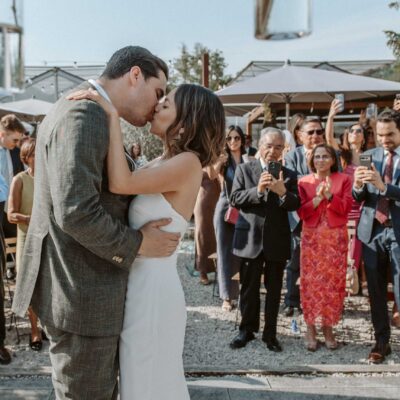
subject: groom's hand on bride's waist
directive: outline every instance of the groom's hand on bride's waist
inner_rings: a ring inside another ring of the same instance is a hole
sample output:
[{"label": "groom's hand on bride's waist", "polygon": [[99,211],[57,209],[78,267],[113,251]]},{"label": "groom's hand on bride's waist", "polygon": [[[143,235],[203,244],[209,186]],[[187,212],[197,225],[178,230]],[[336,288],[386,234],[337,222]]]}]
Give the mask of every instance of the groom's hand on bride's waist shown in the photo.
[{"label": "groom's hand on bride's waist", "polygon": [[176,233],[166,232],[160,229],[162,227],[168,225],[172,220],[168,218],[158,220],[149,222],[140,228],[143,235],[143,239],[138,254],[147,257],[166,257],[171,255],[176,249],[179,243],[180,233]]}]

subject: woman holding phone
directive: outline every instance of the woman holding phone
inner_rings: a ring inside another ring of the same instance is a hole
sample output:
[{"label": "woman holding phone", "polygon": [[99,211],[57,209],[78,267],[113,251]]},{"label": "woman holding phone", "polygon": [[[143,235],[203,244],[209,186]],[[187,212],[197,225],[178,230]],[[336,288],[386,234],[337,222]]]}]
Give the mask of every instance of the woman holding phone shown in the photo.
[{"label": "woman holding phone", "polygon": [[[332,103],[328,117],[325,134],[327,144],[331,146],[340,154],[340,158],[344,173],[349,176],[353,184],[355,170],[360,164],[360,158],[363,152],[367,150],[368,140],[368,136],[366,131],[360,123],[353,124],[345,132],[343,136],[343,144],[339,145],[334,137],[334,118],[339,111],[341,105],[336,98]],[[361,256],[362,248],[361,243],[354,234],[351,240],[350,246],[349,259],[354,261],[354,267],[358,270],[361,265]],[[355,230],[357,228],[361,214],[362,204],[353,199],[351,210],[349,214],[349,221],[354,221]],[[363,285],[366,286],[366,278],[362,279]]]}]

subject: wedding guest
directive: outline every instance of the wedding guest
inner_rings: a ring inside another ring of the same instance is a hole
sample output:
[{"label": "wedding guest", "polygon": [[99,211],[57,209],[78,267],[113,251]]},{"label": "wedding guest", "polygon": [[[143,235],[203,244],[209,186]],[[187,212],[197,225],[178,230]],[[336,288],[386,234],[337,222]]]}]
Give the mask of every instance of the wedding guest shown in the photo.
[{"label": "wedding guest", "polygon": [[216,252],[216,241],[213,220],[215,209],[220,193],[221,189],[217,175],[212,167],[203,168],[203,177],[194,210],[195,226],[195,268],[200,274],[200,284],[207,285],[210,283],[207,274],[215,271],[214,262],[208,257],[212,254]]},{"label": "wedding guest", "polygon": [[4,343],[6,335],[6,323],[4,306],[4,292],[3,275],[2,271],[5,271],[6,259],[4,237],[2,226],[2,222],[4,206],[6,200],[8,195],[8,186],[5,180],[0,173],[0,364],[9,364],[11,361],[11,356],[8,350],[5,348]]},{"label": "wedding guest", "polygon": [[[13,157],[11,152],[17,148],[24,133],[25,129],[21,121],[13,114],[9,114],[2,117],[0,121],[0,172],[9,187],[14,176],[23,170],[23,166],[20,160],[15,160],[15,153]],[[16,233],[16,230],[14,226],[8,224],[8,220],[6,215],[4,215],[3,222],[3,226],[5,237],[14,237]],[[4,213],[7,213],[7,203],[6,201]]]},{"label": "wedding guest", "polygon": [[[285,146],[285,136],[281,130],[271,127],[262,130],[259,145],[260,159],[239,165],[236,170],[231,197],[232,204],[240,210],[239,218],[236,224],[233,245],[233,252],[242,259],[240,270],[240,309],[242,318],[239,329],[239,333],[229,345],[234,349],[244,347],[249,341],[254,339],[254,332],[258,332],[260,323],[260,285],[261,275],[264,274],[264,284],[266,289],[265,310],[265,323],[262,338],[270,351],[279,352],[283,350],[277,338],[277,319],[280,301],[283,276],[285,265],[290,256],[290,229],[288,219],[288,211],[296,210],[300,204],[297,194],[297,174],[278,164]],[[282,168],[279,172],[273,166]]]},{"label": "wedding guest", "polygon": [[368,356],[368,361],[375,364],[382,363],[391,352],[390,342],[390,324],[387,306],[387,269],[381,267],[390,262],[393,281],[393,291],[395,302],[399,308],[400,302],[400,259],[399,254],[400,232],[400,186],[399,182],[400,170],[400,112],[392,110],[382,112],[378,117],[376,126],[378,142],[380,146],[365,153],[372,157],[372,169],[360,165],[355,172],[353,191],[354,198],[358,201],[364,201],[364,204],[357,232],[359,238],[363,244],[362,252],[366,271],[371,308],[371,314],[375,337],[375,344]]},{"label": "wedding guest", "polygon": [[240,258],[232,254],[232,243],[234,231],[234,225],[225,221],[225,216],[229,206],[229,201],[235,172],[237,165],[247,160],[245,148],[245,135],[240,127],[232,125],[227,129],[225,153],[227,154],[222,155],[214,167],[219,176],[221,183],[221,191],[219,199],[216,206],[214,217],[214,223],[217,245],[217,267],[219,290],[220,297],[223,301],[222,308],[225,311],[231,311],[233,306],[232,301],[237,299],[239,290],[238,281],[233,281],[232,278],[239,270],[240,264]]},{"label": "wedding guest", "polygon": [[[310,173],[307,159],[312,150],[315,146],[324,142],[324,130],[321,122],[319,118],[311,117],[303,120],[299,125],[300,137],[302,145],[297,147],[293,150],[286,154],[284,161],[285,166],[289,169],[296,172],[298,179],[301,177]],[[300,275],[300,239],[302,224],[296,212],[289,213],[289,221],[292,234],[291,244],[292,248],[291,258],[287,265],[286,285],[287,289],[284,302],[285,303],[284,314],[289,317],[293,315],[295,308],[300,309],[300,296],[298,283],[298,279]]]},{"label": "wedding guest", "polygon": [[[343,173],[347,174],[351,179],[353,184],[354,173],[360,162],[360,154],[364,152],[367,148],[367,134],[362,125],[358,123],[352,125],[345,132],[343,138],[343,144],[339,145],[334,137],[334,118],[340,110],[342,104],[339,100],[335,99],[331,104],[330,110],[327,121],[325,133],[326,143],[334,148],[336,152],[340,155],[341,164],[343,169]],[[352,239],[350,246],[349,258],[354,261],[354,267],[359,270],[361,262],[361,242],[355,235]],[[354,221],[356,228],[358,225],[361,213],[362,204],[353,199],[351,210],[348,217],[349,221]],[[365,281],[364,287],[367,286]]]},{"label": "wedding guest", "polygon": [[376,125],[377,121],[376,118],[372,117],[373,118],[367,118],[367,115],[366,110],[361,110],[358,123],[362,126],[366,134],[366,147],[367,149],[371,149],[377,147],[379,144],[377,138]]},{"label": "wedding guest", "polygon": [[324,144],[319,144],[312,150],[309,163],[312,173],[301,178],[298,185],[301,202],[298,214],[303,223],[301,238],[300,277],[300,291],[301,303],[307,328],[305,339],[306,348],[310,351],[316,351],[318,343],[316,337],[316,324],[320,321],[325,339],[326,348],[333,350],[338,347],[333,331],[333,326],[337,324],[341,317],[345,295],[345,283],[348,245],[347,220],[352,205],[351,188],[351,180],[348,175],[338,172],[338,162],[335,151],[331,146]]},{"label": "wedding guest", "polygon": [[400,112],[400,98],[397,98],[397,95],[395,99],[394,98],[393,106],[393,110]]},{"label": "wedding guest", "polygon": [[297,147],[301,146],[303,144],[302,139],[301,126],[304,121],[306,118],[304,114],[300,113],[296,113],[290,118],[288,128],[289,131],[292,135]]},{"label": "wedding guest", "polygon": [[145,165],[148,161],[145,155],[142,155],[142,151],[141,144],[137,142],[132,144],[130,154],[134,161],[137,168],[140,168]]},{"label": "wedding guest", "polygon": [[257,153],[257,148],[253,147],[252,144],[252,138],[250,135],[246,135],[246,143],[245,147],[247,156],[248,156],[249,160],[254,160]]},{"label": "wedding guest", "polygon": [[[8,202],[8,219],[10,223],[17,225],[17,238],[16,263],[17,271],[20,264],[32,210],[33,200],[34,177],[35,165],[35,149],[36,141],[32,137],[23,142],[20,153],[21,161],[28,167],[25,171],[21,172],[14,177],[11,186]],[[31,349],[35,351],[40,351],[42,347],[42,334],[38,327],[38,323],[37,316],[29,306],[28,314],[31,325],[31,332],[29,344]]]}]

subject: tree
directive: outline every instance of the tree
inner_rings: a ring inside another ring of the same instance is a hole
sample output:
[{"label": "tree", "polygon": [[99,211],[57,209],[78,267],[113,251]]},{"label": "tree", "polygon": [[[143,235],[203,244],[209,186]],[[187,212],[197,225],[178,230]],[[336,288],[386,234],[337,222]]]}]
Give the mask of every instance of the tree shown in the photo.
[{"label": "tree", "polygon": [[[394,55],[397,59],[400,59],[400,33],[392,31],[384,31],[388,39],[387,44],[392,50]],[[389,3],[389,7],[399,11],[400,8],[400,1],[392,1]]]},{"label": "tree", "polygon": [[199,43],[195,43],[192,53],[185,44],[182,44],[181,49],[181,53],[179,57],[174,59],[170,62],[170,86],[175,87],[183,83],[192,83],[201,84],[202,76],[202,56],[205,52],[209,54],[209,86],[211,90],[217,90],[224,86],[231,78],[231,77],[224,74],[224,70],[227,66],[222,51],[218,50],[211,50]]}]

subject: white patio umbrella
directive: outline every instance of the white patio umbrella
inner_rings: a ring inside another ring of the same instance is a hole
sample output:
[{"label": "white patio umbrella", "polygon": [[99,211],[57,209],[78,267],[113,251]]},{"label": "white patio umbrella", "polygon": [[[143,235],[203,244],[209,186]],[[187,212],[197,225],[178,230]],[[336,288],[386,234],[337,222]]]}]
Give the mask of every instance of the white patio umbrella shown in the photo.
[{"label": "white patio umbrella", "polygon": [[24,100],[16,101],[14,102],[0,103],[0,109],[12,113],[17,113],[34,116],[46,115],[47,113],[53,105],[53,104],[49,102],[36,99],[28,99]]},{"label": "white patio umbrella", "polygon": [[234,103],[286,103],[286,118],[288,122],[290,111],[290,103],[325,102],[331,102],[336,93],[343,93],[346,101],[352,100],[371,99],[400,93],[400,83],[396,82],[340,72],[287,65],[229,86],[216,92],[225,106]]}]

